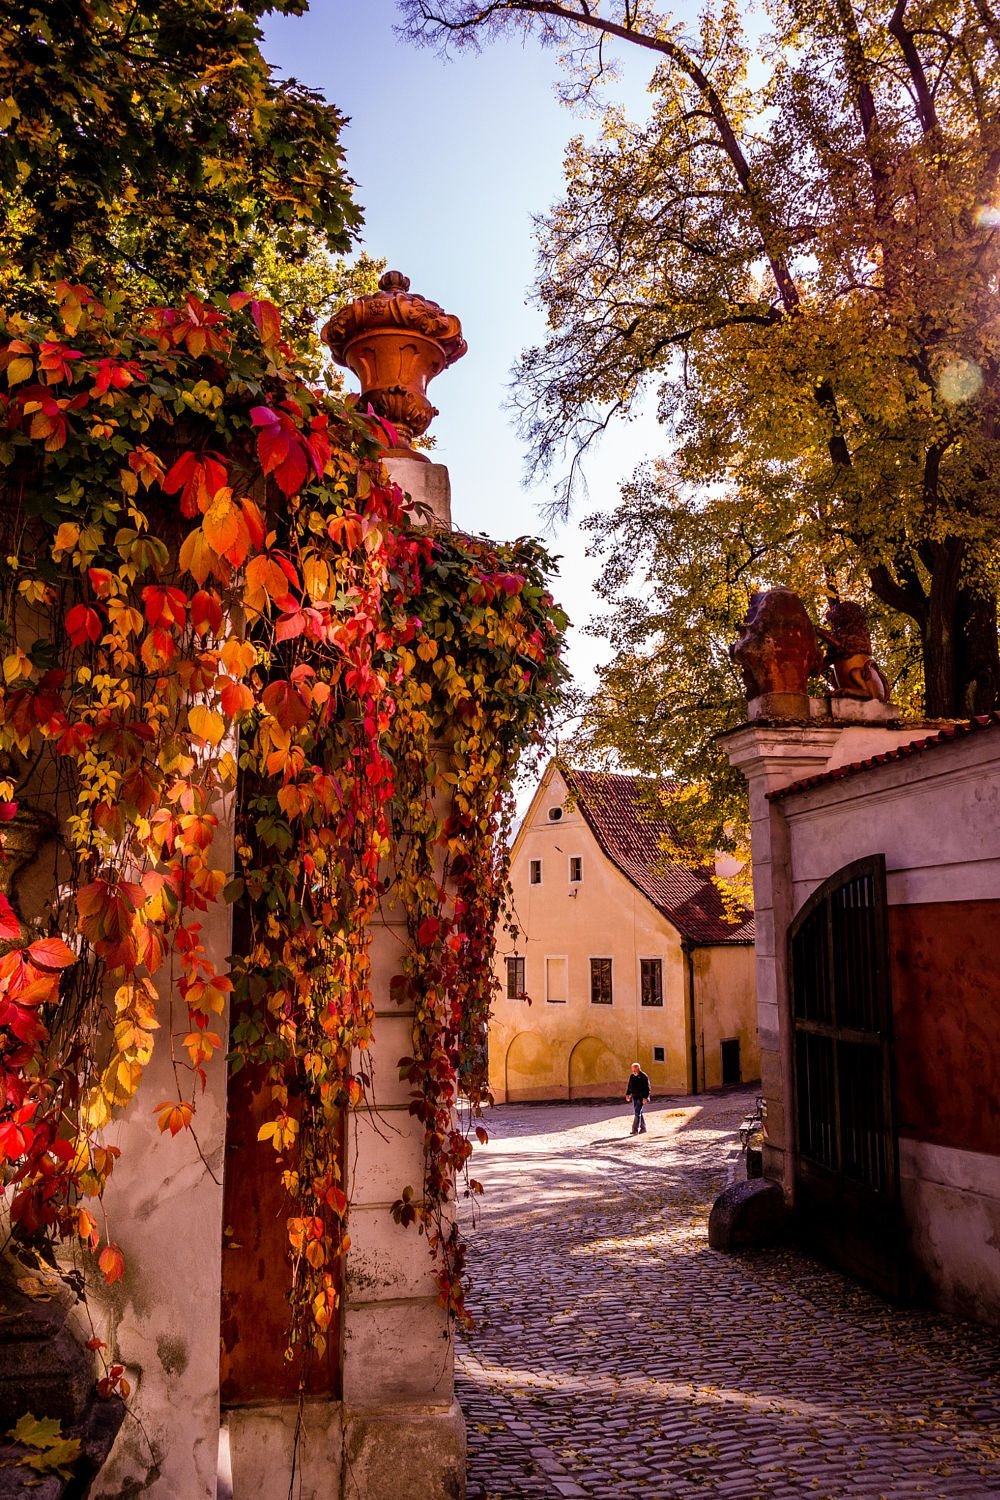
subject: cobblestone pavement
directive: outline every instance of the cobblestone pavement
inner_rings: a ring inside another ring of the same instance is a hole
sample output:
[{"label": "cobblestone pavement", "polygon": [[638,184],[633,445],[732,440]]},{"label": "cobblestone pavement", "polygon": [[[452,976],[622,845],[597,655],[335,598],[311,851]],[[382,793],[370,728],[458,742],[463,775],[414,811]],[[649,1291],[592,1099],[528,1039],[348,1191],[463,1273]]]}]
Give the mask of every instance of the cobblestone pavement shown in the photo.
[{"label": "cobblestone pavement", "polygon": [[489,1146],[477,1157],[476,1173],[487,1189],[470,1233],[475,1330],[458,1345],[458,1384],[469,1432],[469,1500],[551,1500],[625,1495],[654,1500],[715,1496],[738,1500],[1000,1497],[1000,1343],[995,1332],[927,1313],[897,1310],[838,1274],[788,1249],[725,1257],[707,1248],[709,1206],[736,1167],[735,1131],[752,1096],[730,1094],[653,1107],[647,1136],[630,1137],[627,1106],[508,1106],[492,1111]]}]

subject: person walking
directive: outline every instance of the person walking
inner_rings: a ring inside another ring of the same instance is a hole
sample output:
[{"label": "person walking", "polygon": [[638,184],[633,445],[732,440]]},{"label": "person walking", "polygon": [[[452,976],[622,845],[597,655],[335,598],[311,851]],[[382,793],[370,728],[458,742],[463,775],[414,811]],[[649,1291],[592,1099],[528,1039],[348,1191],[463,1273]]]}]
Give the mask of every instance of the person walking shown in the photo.
[{"label": "person walking", "polygon": [[632,1062],[625,1098],[633,1103],[634,1117],[631,1134],[646,1133],[646,1126],[643,1114],[644,1105],[652,1098],[648,1075],[640,1067],[639,1062]]}]

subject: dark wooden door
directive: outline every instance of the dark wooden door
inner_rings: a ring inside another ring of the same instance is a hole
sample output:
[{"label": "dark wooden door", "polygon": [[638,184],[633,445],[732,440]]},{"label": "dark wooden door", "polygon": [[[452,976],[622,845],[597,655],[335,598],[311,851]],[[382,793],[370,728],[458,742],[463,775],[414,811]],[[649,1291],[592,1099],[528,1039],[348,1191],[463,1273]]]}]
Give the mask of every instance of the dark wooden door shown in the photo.
[{"label": "dark wooden door", "polygon": [[291,1207],[281,1183],[281,1168],[269,1143],[256,1139],[260,1125],[273,1116],[269,1088],[263,1086],[263,1068],[249,1066],[229,1076],[223,1212],[220,1384],[223,1407],[295,1401],[302,1378],[309,1396],[340,1397],[340,1332],[337,1320],[331,1328],[327,1355],[321,1359],[285,1359],[290,1315],[288,1297],[290,1270],[287,1219]]},{"label": "dark wooden door", "polygon": [[789,933],[794,1067],[795,1176],[796,1215],[804,1238],[822,1255],[891,1296],[903,1291],[903,1246],[894,1101],[885,863],[881,855],[851,863],[829,879],[811,896],[794,920]]}]

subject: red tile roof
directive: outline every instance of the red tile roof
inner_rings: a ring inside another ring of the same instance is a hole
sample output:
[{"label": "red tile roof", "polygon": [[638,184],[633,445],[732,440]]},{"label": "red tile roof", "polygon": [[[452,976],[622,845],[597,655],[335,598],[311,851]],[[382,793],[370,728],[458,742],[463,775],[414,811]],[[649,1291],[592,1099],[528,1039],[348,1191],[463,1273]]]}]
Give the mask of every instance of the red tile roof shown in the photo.
[{"label": "red tile roof", "polygon": [[747,944],[754,942],[754,922],[750,912],[736,926],[726,921],[721,897],[707,872],[668,861],[662,847],[663,837],[674,837],[669,818],[651,809],[648,793],[656,784],[645,778],[614,773],[561,770],[583,816],[605,854],[634,887],[691,942],[698,945]]},{"label": "red tile roof", "polygon": [[769,800],[779,800],[793,794],[845,779],[874,767],[898,761],[947,745],[976,732],[1000,728],[1000,712],[995,711],[966,721],[958,721],[946,725],[927,737],[916,739],[879,754],[801,779],[767,794]]}]

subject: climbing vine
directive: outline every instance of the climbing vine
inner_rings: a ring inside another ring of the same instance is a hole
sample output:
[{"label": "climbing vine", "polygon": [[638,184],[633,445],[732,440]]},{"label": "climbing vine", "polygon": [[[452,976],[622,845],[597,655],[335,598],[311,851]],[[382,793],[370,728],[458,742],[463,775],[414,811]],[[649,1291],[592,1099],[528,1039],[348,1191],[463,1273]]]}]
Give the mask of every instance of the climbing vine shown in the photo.
[{"label": "climbing vine", "polygon": [[[15,1235],[75,1239],[112,1283],[125,1268],[102,1198],[119,1153],[104,1130],[133,1100],[155,1047],[169,1047],[175,1088],[155,1105],[160,1131],[195,1136],[207,1068],[225,1064],[223,1015],[232,1001],[231,1067],[257,1066],[271,1103],[259,1134],[286,1191],[292,1343],[322,1351],[334,1316],[349,1213],[337,1141],[344,1110],[376,1104],[366,1061],[374,1027],[368,951],[373,921],[386,906],[399,906],[410,939],[391,996],[415,1011],[412,1055],[401,1064],[424,1135],[424,1181],[400,1185],[395,1217],[423,1228],[439,1261],[442,1298],[462,1316],[462,1248],[446,1207],[472,1148],[455,1110],[464,1094],[474,1120],[483,1097],[493,934],[502,902],[510,785],[519,754],[540,737],[559,686],[563,617],[545,588],[549,559],[531,540],[508,547],[415,525],[400,489],[385,476],[381,424],[304,385],[272,305],[246,296],[152,311],[138,330],[83,286],[60,283],[47,327],[8,315],[0,321],[0,834],[0,1163]],[[219,972],[207,933],[224,903],[234,906],[234,961]],[[48,903],[27,912],[18,892],[29,870],[44,869]],[[226,829],[235,825],[236,869],[228,869]]]}]

